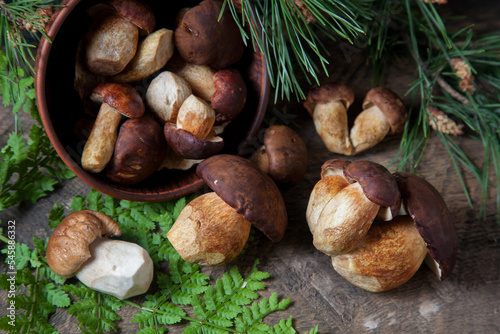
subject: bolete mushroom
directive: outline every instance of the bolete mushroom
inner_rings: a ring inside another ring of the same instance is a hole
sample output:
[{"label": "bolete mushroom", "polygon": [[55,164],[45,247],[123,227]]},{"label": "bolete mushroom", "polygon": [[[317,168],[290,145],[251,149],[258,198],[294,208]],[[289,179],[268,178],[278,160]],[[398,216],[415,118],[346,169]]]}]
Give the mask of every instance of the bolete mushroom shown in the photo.
[{"label": "bolete mushroom", "polygon": [[316,248],[328,255],[333,256],[346,253],[353,249],[366,235],[374,219],[379,214],[388,221],[400,210],[401,196],[396,181],[390,172],[380,164],[364,160],[353,162],[335,159],[325,162],[322,167],[321,180],[316,184],[311,193],[306,213],[306,219],[313,237],[313,242]]},{"label": "bolete mushroom", "polygon": [[106,169],[106,176],[114,182],[125,185],[129,185],[136,184],[144,180],[159,169],[165,158],[167,153],[167,143],[164,137],[162,127],[155,120],[145,114],[142,118],[126,120],[121,126],[114,150],[113,156]]},{"label": "bolete mushroom", "polygon": [[67,278],[75,276],[84,284],[91,288],[114,296],[120,299],[124,299],[144,293],[148,290],[153,278],[153,263],[147,251],[136,244],[119,240],[111,240],[103,236],[118,236],[122,233],[119,225],[110,217],[102,213],[90,210],[75,211],[67,216],[52,233],[48,243],[46,255],[47,262],[54,273],[59,276]]},{"label": "bolete mushroom", "polygon": [[193,63],[203,65],[208,65],[217,69],[225,68],[234,64],[242,57],[245,46],[238,27],[231,14],[225,9],[221,15],[222,6],[222,2],[215,0],[203,0],[198,5],[191,8],[185,12],[175,30],[175,43],[180,55],[187,61]]},{"label": "bolete mushroom", "polygon": [[300,136],[291,128],[284,125],[274,125],[266,129],[264,136],[264,143],[252,156],[250,160],[257,164],[259,169],[270,176],[277,183],[293,185],[297,184],[303,177],[306,171],[308,154],[306,145]]},{"label": "bolete mushroom", "polygon": [[188,261],[194,261],[201,264],[218,265],[232,261],[242,250],[249,235],[249,226],[251,222],[273,242],[278,242],[283,238],[288,222],[286,208],[281,193],[271,178],[263,173],[252,163],[246,159],[238,156],[224,154],[213,156],[201,162],[197,167],[197,173],[214,192],[197,201],[193,201],[185,207],[167,235],[168,239],[181,256]]},{"label": "bolete mushroom", "polygon": [[136,0],[114,0],[105,4],[98,4],[90,10],[93,20],[86,37],[86,64],[90,71],[96,74],[104,76],[112,76],[122,71],[133,58],[136,53],[139,38],[140,28],[148,33],[152,32],[156,23],[154,14],[146,3]]},{"label": "bolete mushroom", "polygon": [[313,119],[316,131],[323,141],[327,149],[331,152],[346,155],[351,155],[353,151],[353,147],[349,138],[349,132],[347,112],[354,101],[354,93],[351,88],[340,82],[330,82],[319,86],[315,86],[311,88],[303,105]]},{"label": "bolete mushroom", "polygon": [[111,83],[102,83],[95,88],[91,96],[91,100],[101,104],[97,117],[83,151],[81,160],[82,168],[90,172],[98,173],[104,169],[112,157],[118,133],[119,126],[122,116],[133,118],[139,118],[144,114],[145,108],[141,97],[133,87],[127,84]]},{"label": "bolete mushroom", "polygon": [[354,148],[353,154],[357,154],[376,145],[387,136],[397,135],[402,132],[407,118],[407,114],[405,106],[398,96],[388,88],[381,87],[377,87],[370,90],[367,94],[363,103],[363,110],[356,118],[350,134],[351,142]]}]

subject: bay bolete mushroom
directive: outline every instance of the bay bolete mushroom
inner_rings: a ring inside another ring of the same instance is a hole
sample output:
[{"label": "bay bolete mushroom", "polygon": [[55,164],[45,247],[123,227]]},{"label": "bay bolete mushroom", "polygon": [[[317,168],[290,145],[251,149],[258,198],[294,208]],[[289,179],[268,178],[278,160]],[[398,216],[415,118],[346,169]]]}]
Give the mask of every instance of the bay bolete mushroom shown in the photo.
[{"label": "bay bolete mushroom", "polygon": [[52,233],[48,243],[46,255],[47,262],[54,273],[59,276],[66,278],[76,276],[84,284],[91,288],[114,296],[123,299],[144,293],[148,290],[153,278],[153,263],[147,251],[136,244],[119,240],[106,239],[106,236],[121,236],[121,230],[118,224],[110,217],[102,213],[90,210],[75,211],[67,216]]},{"label": "bay bolete mushroom", "polygon": [[370,90],[367,94],[363,103],[363,110],[356,118],[352,127],[350,137],[354,150],[353,154],[357,154],[376,145],[386,137],[396,135],[402,132],[407,118],[407,114],[406,109],[403,103],[395,93],[389,89],[384,87],[377,87]]},{"label": "bay bolete mushroom", "polygon": [[242,57],[245,47],[238,27],[231,14],[226,10],[221,14],[222,6],[222,2],[215,0],[205,0],[186,11],[180,20],[180,23],[175,30],[175,43],[180,55],[187,61],[193,63],[203,65],[208,65],[217,69],[221,69],[233,65]]},{"label": "bay bolete mushroom", "polygon": [[295,185],[302,179],[306,171],[308,154],[306,145],[300,136],[291,128],[284,125],[274,125],[265,130],[264,136],[264,144],[252,155],[251,159],[264,173],[269,175],[275,182],[285,184]]},{"label": "bay bolete mushroom", "polygon": [[97,86],[92,93],[91,98],[94,102],[101,104],[97,117],[83,151],[81,160],[82,168],[90,172],[98,173],[104,169],[112,157],[118,133],[119,126],[122,116],[133,118],[139,118],[144,114],[145,108],[141,97],[137,91],[131,86],[127,84],[111,83],[102,83]]},{"label": "bay bolete mushroom", "polygon": [[349,132],[347,112],[354,101],[354,93],[352,89],[343,83],[339,82],[329,82],[319,86],[315,86],[311,88],[303,105],[313,119],[316,131],[323,141],[327,149],[331,152],[346,155],[352,155],[353,149],[349,136]]},{"label": "bay bolete mushroom", "polygon": [[165,158],[167,153],[167,143],[164,137],[162,127],[155,120],[145,114],[142,118],[126,120],[121,126],[112,158],[106,168],[106,176],[114,182],[125,185],[129,185],[136,184],[144,180],[158,170]]},{"label": "bay bolete mushroom", "polygon": [[[261,172],[253,163],[242,157],[224,154],[210,157],[201,162],[197,167],[197,173],[215,193],[199,201],[203,206],[198,207],[198,202],[186,206],[167,235],[170,242],[183,258],[202,264],[218,265],[229,262],[235,258],[243,249],[249,234],[249,223],[253,224],[273,242],[278,242],[283,238],[288,222],[286,208],[281,193],[270,177]],[[238,228],[238,232],[227,232],[234,228]],[[216,242],[211,239],[215,236],[220,237]],[[228,223],[229,219],[238,223]],[[186,243],[193,246],[185,247]]]},{"label": "bay bolete mushroom", "polygon": [[334,159],[326,162],[322,167],[321,180],[316,184],[311,193],[306,213],[306,219],[313,237],[313,243],[317,249],[331,256],[347,253],[355,247],[367,234],[374,219],[379,215],[389,221],[399,210],[401,203],[401,196],[396,181],[390,172],[382,165],[369,161],[363,160],[352,162],[345,160]]}]

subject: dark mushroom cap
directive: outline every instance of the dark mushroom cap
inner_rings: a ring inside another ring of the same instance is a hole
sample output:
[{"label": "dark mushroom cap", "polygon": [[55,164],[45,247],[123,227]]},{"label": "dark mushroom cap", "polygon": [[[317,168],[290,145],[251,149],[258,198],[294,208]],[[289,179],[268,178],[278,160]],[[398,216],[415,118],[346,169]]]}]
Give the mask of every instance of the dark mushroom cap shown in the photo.
[{"label": "dark mushroom cap", "polygon": [[229,67],[238,61],[242,57],[245,47],[239,29],[230,13],[226,9],[220,17],[222,2],[214,0],[204,0],[198,5],[187,11],[182,18],[180,24],[175,31],[175,42],[177,49],[182,57],[189,62],[201,65],[208,65],[218,69]]},{"label": "dark mushroom cap", "polygon": [[375,162],[364,160],[360,160],[350,163],[345,167],[344,174],[349,180],[351,179],[359,182],[366,197],[374,203],[383,207],[389,207],[394,217],[399,211],[401,204],[401,194],[396,181],[392,174],[383,166]]},{"label": "dark mushroom cap", "polygon": [[351,163],[351,161],[343,159],[331,159],[327,161],[321,166],[321,178],[323,178],[329,175],[335,174],[343,176],[345,168]]},{"label": "dark mushroom cap", "polygon": [[138,118],[142,116],[146,110],[142,99],[138,92],[130,85],[117,83],[101,83],[94,88],[91,98],[95,102],[105,103],[108,105],[129,118]]},{"label": "dark mushroom cap", "polygon": [[343,103],[346,109],[350,107],[354,101],[354,91],[348,86],[341,82],[329,82],[318,86],[313,86],[308,93],[306,100],[303,103],[303,105],[309,113],[311,115],[312,115],[316,104],[321,104],[330,102],[335,101],[339,101]]},{"label": "dark mushroom cap", "polygon": [[296,184],[301,180],[307,169],[307,148],[301,137],[289,127],[282,125],[274,125],[267,129],[264,136],[264,149],[267,153],[269,162],[268,175],[277,182],[292,185]]},{"label": "dark mushroom cap", "polygon": [[167,153],[167,143],[164,137],[162,127],[154,120],[147,115],[137,119],[129,119],[124,122],[120,128],[114,151],[113,156],[107,166],[106,176],[114,182],[125,185],[129,185],[136,184],[144,180],[155,172],[162,165]]},{"label": "dark mushroom cap", "polygon": [[204,140],[198,138],[193,134],[186,130],[177,128],[174,124],[167,122],[164,126],[164,135],[167,141],[175,152],[176,153],[186,159],[205,159],[221,151],[224,146],[224,142],[222,138],[217,136],[208,138]]},{"label": "dark mushroom cap", "polygon": [[363,108],[366,109],[373,105],[377,106],[380,109],[387,119],[390,125],[391,129],[387,135],[395,135],[401,133],[407,118],[406,108],[401,100],[394,92],[387,88],[381,87],[377,87],[370,90],[367,94],[363,103]]},{"label": "dark mushroom cap", "polygon": [[436,273],[441,280],[448,277],[456,263],[458,250],[458,239],[452,222],[450,213],[446,204],[440,193],[426,180],[413,174],[405,172],[396,172],[394,175],[401,192],[403,203],[406,209],[414,221],[419,232],[426,243],[430,255],[438,265],[440,273]]},{"label": "dark mushroom cap", "polygon": [[154,31],[156,24],[156,19],[154,13],[148,4],[142,1],[138,0],[109,0],[108,3],[125,19],[130,22],[134,24],[139,28],[143,30],[148,34],[152,33]]},{"label": "dark mushroom cap", "polygon": [[277,242],[282,239],[286,230],[288,222],[287,212],[283,198],[278,188],[271,178],[259,170],[255,164],[244,158],[233,155],[224,154],[213,156],[201,162],[197,167],[197,173],[217,195],[221,198],[260,230],[273,242]]},{"label": "dark mushroom cap", "polygon": [[214,80],[215,92],[211,97],[211,105],[216,113],[216,124],[222,124],[234,120],[236,117],[242,110],[246,102],[247,92],[247,88],[240,72],[234,68],[228,68],[217,71],[213,77]]}]

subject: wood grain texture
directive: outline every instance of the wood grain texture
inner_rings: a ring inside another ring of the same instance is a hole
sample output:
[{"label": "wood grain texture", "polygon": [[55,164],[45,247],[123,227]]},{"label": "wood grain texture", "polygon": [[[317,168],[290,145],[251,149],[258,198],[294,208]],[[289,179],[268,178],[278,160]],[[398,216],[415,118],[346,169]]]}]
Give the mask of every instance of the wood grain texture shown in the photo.
[{"label": "wood grain texture", "polygon": [[[299,124],[297,131],[304,140],[309,152],[308,166],[304,179],[295,186],[281,188],[289,216],[289,225],[283,240],[275,245],[257,231],[247,251],[234,262],[222,267],[202,269],[216,279],[225,270],[236,264],[242,273],[248,273],[255,259],[260,261],[259,269],[270,273],[271,277],[267,282],[268,288],[261,295],[267,296],[276,291],[281,298],[291,298],[294,302],[286,311],[273,314],[265,319],[266,324],[276,324],[278,320],[293,316],[295,329],[302,334],[318,324],[321,333],[500,333],[500,227],[497,223],[496,208],[493,198],[488,201],[486,221],[479,220],[480,187],[470,172],[464,171],[466,183],[471,193],[474,206],[469,206],[449,157],[436,136],[432,135],[418,173],[436,187],[443,196],[451,212],[459,240],[459,250],[457,264],[448,280],[440,281],[423,265],[407,283],[391,291],[376,294],[364,291],[350,284],[333,270],[329,257],[314,249],[305,218],[305,213],[310,192],[320,177],[320,168],[324,161],[341,156],[328,152],[314,130],[314,126],[307,112],[296,102],[282,102],[275,106],[284,118]],[[3,228],[10,218],[17,221],[17,241],[30,244],[33,236],[44,238],[49,235],[47,215],[55,203],[69,207],[72,196],[85,194],[91,189],[79,179],[64,182],[54,193],[35,204],[24,203],[0,213]],[[363,97],[369,88],[369,68],[365,66],[362,54],[355,54],[351,59],[344,58],[336,44],[328,45],[334,60],[329,67],[330,78],[346,82],[353,87],[357,98],[352,108],[360,108]],[[471,1],[450,1],[449,10],[461,14],[469,14],[480,30],[500,29],[500,24],[495,16],[500,10],[500,5],[495,1],[481,1],[482,9]],[[402,61],[391,66],[386,82],[387,86],[402,97],[413,77],[412,65]],[[399,138],[390,138],[352,160],[369,159],[387,166],[398,150]],[[50,320],[61,333],[78,333],[76,320],[62,310],[58,310]],[[483,159],[480,143],[461,136],[457,141],[466,153],[479,165]],[[118,325],[120,333],[137,333],[138,325],[130,322],[136,309],[124,308],[120,313],[124,320]],[[3,146],[14,125],[10,116],[4,116],[0,125],[0,142]],[[182,327],[171,327],[169,333],[182,333]],[[4,115],[10,111],[1,106],[0,112]],[[0,294],[0,300],[5,300],[5,294]],[[256,137],[262,138],[264,129]],[[5,308],[1,307],[0,315],[4,314]],[[496,195],[493,189],[489,195]],[[491,180],[496,181],[492,173]]]}]

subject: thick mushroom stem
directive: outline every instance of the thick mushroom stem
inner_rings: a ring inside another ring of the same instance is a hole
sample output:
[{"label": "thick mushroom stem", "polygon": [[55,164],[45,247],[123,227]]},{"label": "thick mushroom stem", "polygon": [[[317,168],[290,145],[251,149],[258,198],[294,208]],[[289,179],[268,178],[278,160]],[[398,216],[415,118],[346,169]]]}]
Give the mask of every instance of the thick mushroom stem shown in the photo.
[{"label": "thick mushroom stem", "polygon": [[373,105],[370,107],[362,111],[356,118],[353,126],[351,130],[350,139],[354,149],[353,154],[357,154],[374,146],[384,139],[391,129],[390,123],[382,112],[377,106]]},{"label": "thick mushroom stem", "polygon": [[81,162],[82,164],[82,168],[90,172],[97,173],[103,170],[111,159],[114,149],[118,134],[119,125],[122,115],[114,108],[105,103],[102,104],[92,130],[83,150]]},{"label": "thick mushroom stem", "polygon": [[349,138],[349,134],[347,114],[347,109],[342,101],[332,101],[325,103],[318,103],[315,107],[313,113],[313,121],[317,132],[323,141],[328,150],[334,153],[347,155],[351,155],[353,151],[352,143]]}]

